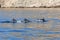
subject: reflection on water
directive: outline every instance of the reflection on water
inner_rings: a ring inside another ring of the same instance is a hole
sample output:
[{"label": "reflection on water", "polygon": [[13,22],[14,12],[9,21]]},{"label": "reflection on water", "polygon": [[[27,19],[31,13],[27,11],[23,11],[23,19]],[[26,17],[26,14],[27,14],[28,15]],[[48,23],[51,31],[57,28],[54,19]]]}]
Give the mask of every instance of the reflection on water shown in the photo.
[{"label": "reflection on water", "polygon": [[[33,21],[35,22],[25,23],[27,24],[23,23],[15,23],[17,24],[9,23],[0,23],[0,39],[3,40],[60,40],[60,10],[50,10],[46,9],[48,10],[11,10],[13,11],[9,10],[11,11],[5,10],[0,10],[0,19],[4,19],[5,21],[5,19],[9,20],[13,18],[15,18],[18,20],[23,20],[19,18],[30,18],[30,20],[33,19],[31,20],[35,19],[37,19],[40,18],[38,19],[45,17],[45,19],[48,21],[44,23],[42,22],[37,22]],[[18,18],[19,19],[17,19],[17,18]]]}]

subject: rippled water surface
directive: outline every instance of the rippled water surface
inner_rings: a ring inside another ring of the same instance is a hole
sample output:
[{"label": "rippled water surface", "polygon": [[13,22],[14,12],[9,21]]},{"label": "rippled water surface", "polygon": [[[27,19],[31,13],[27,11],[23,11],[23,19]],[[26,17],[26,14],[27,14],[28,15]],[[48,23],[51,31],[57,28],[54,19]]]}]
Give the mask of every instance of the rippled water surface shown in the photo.
[{"label": "rippled water surface", "polygon": [[44,9],[40,8],[42,9],[0,9],[0,20],[11,20],[13,18],[17,18],[15,19],[19,20],[23,18],[27,18],[31,20],[34,19],[40,19],[44,17],[44,18],[48,21],[44,23],[42,22],[38,23],[40,22],[31,22],[26,24],[24,23],[15,23],[17,24],[9,23],[0,23],[0,39],[3,40],[60,40],[60,10],[58,9],[53,9],[55,8],[49,9]]}]

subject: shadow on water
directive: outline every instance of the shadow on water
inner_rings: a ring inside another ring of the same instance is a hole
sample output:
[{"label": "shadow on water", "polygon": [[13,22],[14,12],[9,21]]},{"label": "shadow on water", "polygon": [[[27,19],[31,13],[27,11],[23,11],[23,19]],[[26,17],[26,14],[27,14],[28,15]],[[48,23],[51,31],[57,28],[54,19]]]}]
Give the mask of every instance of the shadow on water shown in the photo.
[{"label": "shadow on water", "polygon": [[[42,37],[41,33],[42,34],[60,34],[60,32],[47,31],[46,31],[42,29],[29,28],[16,29],[15,31],[15,29],[5,28],[0,28],[0,33],[4,34],[2,35],[7,35],[10,37],[7,38],[10,40],[24,40],[24,38],[19,38],[12,36],[9,36],[10,35],[9,33],[12,32],[16,32],[20,33],[23,37],[26,36],[39,37],[41,36]],[[1,40],[4,38],[0,36]],[[56,40],[60,38],[55,38]],[[45,39],[48,40],[48,39],[49,38]],[[54,40],[54,38],[52,39]],[[49,40],[51,40],[50,38]],[[44,37],[44,36],[43,35],[43,37]]]},{"label": "shadow on water", "polygon": [[45,34],[60,34],[60,32],[59,32],[47,31],[42,29],[38,29],[30,28],[26,28],[16,29],[4,28],[0,28],[0,32],[25,32],[32,33],[30,32],[34,33],[32,32],[36,33]]}]

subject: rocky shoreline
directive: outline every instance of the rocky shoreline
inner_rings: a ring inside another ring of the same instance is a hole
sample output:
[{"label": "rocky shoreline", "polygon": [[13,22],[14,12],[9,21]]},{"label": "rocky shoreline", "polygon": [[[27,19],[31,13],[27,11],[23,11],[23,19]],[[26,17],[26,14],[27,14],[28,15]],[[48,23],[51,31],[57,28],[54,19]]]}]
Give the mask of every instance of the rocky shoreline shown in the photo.
[{"label": "rocky shoreline", "polygon": [[60,6],[51,6],[49,7],[45,6],[42,6],[38,7],[0,7],[1,8],[60,8]]},{"label": "rocky shoreline", "polygon": [[0,8],[60,8],[60,0],[0,0]]}]

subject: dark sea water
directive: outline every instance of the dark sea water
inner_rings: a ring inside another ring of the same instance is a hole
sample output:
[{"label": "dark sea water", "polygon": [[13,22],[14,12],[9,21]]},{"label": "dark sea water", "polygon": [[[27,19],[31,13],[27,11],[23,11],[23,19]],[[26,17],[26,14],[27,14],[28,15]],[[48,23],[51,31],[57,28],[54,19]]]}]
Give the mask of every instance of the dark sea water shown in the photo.
[{"label": "dark sea water", "polygon": [[7,9],[0,9],[0,21],[3,20],[12,20],[10,19],[14,18],[18,20],[25,18],[27,18],[31,20],[34,19],[40,19],[44,17],[44,18],[48,21],[44,23],[42,22],[38,23],[40,22],[33,22],[25,24],[26,23],[14,23],[16,24],[10,23],[0,23],[0,40],[60,40],[60,10],[58,9],[53,9],[55,8],[49,9],[43,9],[45,8],[37,9],[39,8],[35,9],[30,8],[32,9],[19,9],[21,8],[17,9],[9,9],[5,8]]}]

